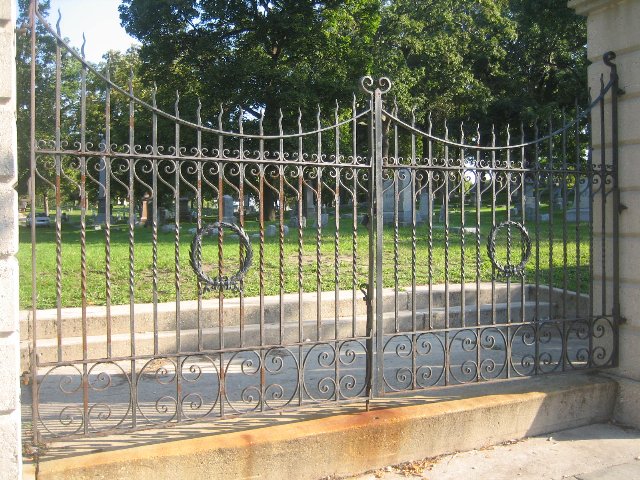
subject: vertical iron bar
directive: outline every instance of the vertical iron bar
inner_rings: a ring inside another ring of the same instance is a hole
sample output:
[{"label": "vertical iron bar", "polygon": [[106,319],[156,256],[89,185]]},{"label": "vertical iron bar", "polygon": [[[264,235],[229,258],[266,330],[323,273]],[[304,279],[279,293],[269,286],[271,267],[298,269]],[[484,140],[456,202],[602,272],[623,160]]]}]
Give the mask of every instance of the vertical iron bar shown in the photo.
[{"label": "vertical iron bar", "polygon": [[[581,252],[580,243],[581,240],[579,214],[575,226],[576,258],[576,288],[575,286],[576,298],[575,307],[576,309],[575,318],[579,320],[581,311],[581,277],[580,273],[581,261],[580,256]],[[580,130],[580,123],[579,106],[576,98],[575,111],[575,116],[574,120],[575,124],[574,136],[575,146],[575,174],[574,181],[575,185],[579,185],[582,175],[581,155]],[[580,201],[576,198],[576,211],[580,212]],[[566,195],[563,199],[563,210],[566,210],[567,202]]]},{"label": "vertical iron bar", "polygon": [[[475,270],[476,282],[475,307],[476,317],[475,321],[476,331],[478,331],[481,324],[481,302],[480,298],[481,288],[481,227],[481,177],[484,175],[480,169],[481,161],[481,153],[477,148],[475,162],[475,184],[476,232],[475,239],[476,261]],[[481,142],[480,126],[477,123],[476,130],[476,146],[479,147]],[[476,365],[480,366],[480,348],[476,348]],[[478,373],[475,380],[480,381],[480,376]]]},{"label": "vertical iron bar", "polygon": [[369,207],[368,212],[369,220],[367,224],[368,242],[368,273],[367,292],[365,297],[367,313],[367,373],[366,377],[367,387],[367,399],[377,395],[378,390],[377,383],[378,376],[375,352],[377,345],[376,322],[373,299],[375,286],[375,267],[376,261],[374,233],[375,213],[375,200],[374,196],[376,184],[375,155],[374,149],[375,141],[374,100],[373,94],[369,99],[368,136],[367,134],[368,147],[368,179]]},{"label": "vertical iron bar", "polygon": [[[221,352],[219,356],[220,388],[221,392],[219,410],[221,419],[225,417],[225,404],[224,400],[226,393],[226,386],[225,382],[226,374],[224,367],[224,355],[223,351],[225,347],[224,328],[224,289],[218,288],[218,337],[219,348]],[[218,222],[224,221],[224,202],[223,198],[224,186],[224,169],[225,165],[222,161],[218,161],[218,181],[217,190],[218,196],[217,200],[218,208]],[[221,226],[218,230],[217,240],[218,260],[218,276],[222,278],[223,272],[223,241],[224,230]],[[218,156],[220,160],[224,158],[224,140],[222,135],[218,135]],[[218,131],[223,132],[223,125],[222,121],[223,111],[221,107],[218,117]]]},{"label": "vertical iron bar", "polygon": [[[416,389],[417,385],[416,380],[416,341],[417,337],[416,332],[417,328],[416,307],[416,290],[417,286],[416,263],[417,248],[416,233],[416,224],[417,220],[416,213],[416,205],[417,201],[416,184],[417,167],[416,154],[416,139],[415,134],[412,130],[411,137],[411,156],[410,161],[411,167],[411,196],[412,206],[411,210],[412,214],[411,223],[411,303],[412,359],[412,365],[411,369],[412,375],[412,389]],[[415,129],[415,109],[412,109],[411,125]]]},{"label": "vertical iron bar", "polygon": [[[107,357],[111,357],[112,353],[112,329],[111,306],[112,297],[111,286],[111,181],[111,158],[108,156],[111,149],[111,126],[110,128],[111,116],[110,98],[111,90],[110,86],[108,83],[106,88],[105,109],[105,137],[104,150],[105,154],[102,158],[102,166],[104,170],[105,185],[101,185],[104,190],[105,232],[105,273],[106,299],[107,345]],[[110,67],[108,62],[106,76],[108,81],[110,76]]]},{"label": "vertical iron bar", "polygon": [[450,290],[449,281],[450,273],[449,266],[450,262],[449,253],[449,194],[450,169],[448,127],[446,119],[444,124],[445,132],[444,155],[444,191],[443,195],[444,221],[444,251],[445,259],[444,263],[445,279],[444,291],[445,329],[446,329],[444,346],[445,354],[444,362],[445,378],[445,385],[449,385],[450,373],[450,358],[451,346],[449,343],[449,329],[451,325],[450,318]]},{"label": "vertical iron bar", "polygon": [[340,263],[339,252],[340,224],[340,190],[341,168],[339,167],[340,161],[340,142],[339,117],[338,112],[339,106],[337,102],[334,115],[335,135],[335,173],[336,171],[334,198],[335,208],[334,258],[334,326],[335,356],[334,370],[335,380],[335,400],[340,401],[340,365],[339,326],[340,288],[339,281]]},{"label": "vertical iron bar", "polygon": [[[316,189],[316,196],[317,200],[316,215],[317,228],[316,233],[316,341],[320,340],[322,336],[321,327],[322,329],[322,280],[321,257],[322,221],[322,177],[323,171],[322,167],[317,166]],[[318,106],[317,117],[317,126],[318,132],[316,137],[317,141],[317,161],[318,165],[322,164],[322,136],[321,131],[320,109]]]},{"label": "vertical iron bar", "polygon": [[89,401],[88,369],[86,361],[88,358],[87,303],[87,274],[88,270],[87,261],[86,234],[86,218],[88,202],[86,185],[87,165],[86,150],[87,152],[86,135],[86,83],[87,67],[84,61],[84,35],[81,50],[82,61],[81,76],[80,119],[80,147],[81,155],[80,159],[81,189],[80,193],[81,209],[81,237],[80,241],[81,283],[82,327],[82,343],[83,351],[82,355],[83,363],[82,369],[83,377],[82,385],[83,391],[83,430],[85,435],[89,432],[88,420],[89,409],[88,405]]},{"label": "vertical iron bar", "polygon": [[[196,231],[200,231],[202,227],[202,210],[203,206],[202,185],[203,178],[204,162],[196,162],[197,174],[196,197],[197,206]],[[203,292],[201,283],[198,279],[197,286],[197,318],[196,322],[197,326],[197,351],[203,351],[202,321],[202,296]],[[202,126],[201,111],[202,105],[199,98],[196,112],[197,130],[196,134],[197,150],[197,155],[201,158],[204,156],[202,142]],[[181,330],[177,327],[176,334],[177,350],[181,352]]]},{"label": "vertical iron bar", "polygon": [[[176,333],[180,330],[181,302],[181,290],[180,251],[180,181],[181,163],[179,159],[181,152],[180,139],[180,124],[178,120],[180,117],[179,104],[180,99],[179,92],[176,91],[176,100],[174,106],[175,116],[177,120],[175,123],[175,158],[174,209],[174,258],[175,264],[174,271],[175,293],[176,297],[175,314]],[[179,355],[180,351],[178,343],[176,341],[176,353],[178,354],[176,358],[176,417],[178,424],[181,420],[182,414],[182,369],[184,364]],[[180,340],[178,336],[176,340]]]},{"label": "vertical iron bar", "polygon": [[433,180],[434,170],[433,143],[431,139],[432,131],[432,126],[431,114],[429,114],[428,122],[428,132],[429,136],[428,147],[428,153],[427,166],[431,168],[427,170],[428,192],[430,205],[428,223],[428,329],[433,330],[433,212],[431,211],[433,208]]},{"label": "vertical iron bar", "polygon": [[[479,327],[481,323],[481,312],[480,308],[481,302],[480,298],[481,288],[481,202],[481,194],[482,188],[481,181],[483,176],[483,172],[480,168],[481,162],[481,151],[477,148],[475,161],[476,195],[476,233],[475,237],[476,245],[476,304],[476,327]],[[476,130],[476,144],[479,148],[481,142],[480,125],[477,123]],[[479,351],[477,361],[479,366]]]},{"label": "vertical iron bar", "polygon": [[[540,285],[540,238],[541,224],[537,219],[534,223],[535,227],[535,243],[536,247],[535,258],[535,318],[534,332],[535,336],[534,351],[534,374],[539,374],[539,362],[540,348],[539,327],[542,320],[540,317],[540,298],[541,294]],[[540,147],[538,122],[536,118],[534,125],[534,134],[535,142],[534,153],[535,157],[534,162],[534,174],[535,176],[534,187],[537,196],[540,191],[541,176],[543,170],[540,163]],[[540,201],[535,202],[535,213],[536,219],[540,218]]]},{"label": "vertical iron bar", "polygon": [[[599,108],[600,112],[600,171],[599,169],[600,176],[601,218],[600,226],[601,234],[601,293],[602,297],[601,314],[606,316],[607,312],[607,296],[606,263],[606,199],[607,195],[606,188],[606,129],[605,103],[600,94]],[[603,92],[604,88],[603,76],[600,77],[600,92]]]},{"label": "vertical iron bar", "polygon": [[[278,201],[279,205],[278,231],[279,233],[279,323],[280,329],[279,344],[283,345],[285,336],[284,317],[284,213],[285,205],[284,184],[285,166],[281,163],[278,165],[279,179]],[[280,138],[279,139],[279,149],[278,158],[279,162],[284,162],[284,147],[282,119],[283,117],[281,109],[279,113],[278,125]]]},{"label": "vertical iron bar", "polygon": [[[36,199],[35,190],[36,184],[35,180],[36,172],[36,87],[36,16],[37,0],[31,0],[29,10],[30,34],[30,151],[30,178],[29,182],[30,190],[30,215],[31,223],[30,227],[31,247],[31,321],[32,337],[31,342],[32,346],[31,353],[32,417],[33,440],[34,446],[39,444],[39,428],[38,364],[37,347],[37,336],[38,332],[37,323],[36,242],[35,217],[35,207]],[[56,96],[57,105],[60,100]]]},{"label": "vertical iron bar", "polygon": [[[461,262],[460,273],[461,277],[460,284],[460,322],[460,326],[464,328],[466,325],[465,311],[466,307],[466,301],[465,256],[465,170],[465,151],[464,147],[460,147],[460,154],[460,221],[461,219],[460,234],[461,249],[460,256]],[[460,130],[460,144],[464,145],[465,140],[463,123],[461,121]]]},{"label": "vertical iron bar", "polygon": [[157,201],[158,191],[158,141],[156,103],[156,99],[157,87],[154,85],[152,92],[152,103],[153,107],[152,120],[152,153],[153,157],[152,162],[152,290],[154,337],[154,355],[158,355],[159,351],[158,346],[158,248],[158,222],[157,218],[158,212],[158,205]]},{"label": "vertical iron bar", "polygon": [[[520,206],[524,205],[525,199],[525,193],[524,189],[526,180],[529,173],[529,165],[527,164],[525,152],[525,147],[523,146],[520,152],[520,166],[522,170],[520,181]],[[524,323],[526,318],[526,310],[525,306],[526,300],[525,282],[526,276],[526,268],[520,280],[520,322]],[[523,122],[520,123],[520,140],[521,146],[525,144],[525,135]],[[520,257],[521,259],[523,257],[525,249],[525,243],[521,242]],[[521,212],[522,224],[525,225],[525,214],[524,210]],[[537,198],[538,198],[536,189],[534,191],[535,203],[538,203]]]},{"label": "vertical iron bar", "polygon": [[[506,314],[507,318],[506,337],[506,358],[505,365],[507,378],[511,377],[512,346],[510,340],[510,336],[512,319],[511,310],[512,306],[511,297],[511,277],[508,276],[506,282]],[[511,159],[510,140],[510,125],[506,125],[506,171],[507,193],[507,199],[506,210],[507,220],[511,220],[511,201],[512,193],[511,189],[512,179],[512,175],[517,175],[514,171]],[[511,225],[507,229],[507,264],[511,264],[512,260],[512,240]],[[521,185],[522,190],[525,185]]]},{"label": "vertical iron bar", "polygon": [[[298,351],[298,404],[302,405],[304,399],[303,392],[303,376],[304,368],[303,364],[304,352],[303,341],[305,340],[304,335],[303,300],[303,269],[302,265],[303,259],[303,213],[304,191],[304,166],[298,166],[298,188],[297,197],[298,229],[297,233],[298,239],[298,253],[297,257],[298,265],[297,273],[298,299],[298,340],[299,344]],[[300,135],[298,138],[298,158],[301,162],[304,158],[302,128],[302,113],[300,108],[298,114],[298,132]]]},{"label": "vertical iron bar", "polygon": [[[180,256],[180,177],[182,164],[179,158],[181,154],[181,145],[180,124],[177,120],[175,123],[175,153],[176,157],[175,161],[174,214],[174,246],[175,266],[174,275],[176,302],[175,320],[176,330],[176,352],[180,353],[181,348],[179,332],[181,328],[181,279]],[[176,119],[180,118],[179,104],[180,98],[178,92],[176,92],[175,113]]]},{"label": "vertical iron bar", "polygon": [[612,226],[613,232],[612,246],[613,278],[613,308],[612,312],[614,329],[613,365],[618,367],[619,361],[619,326],[622,322],[620,299],[620,262],[619,217],[621,210],[619,179],[619,158],[618,113],[619,79],[617,71],[617,67],[611,60],[615,59],[615,53],[609,52],[605,56],[605,62],[610,68],[610,78],[612,82],[611,99],[611,144],[612,170],[611,174],[612,178],[613,200]]},{"label": "vertical iron bar", "polygon": [[[562,272],[562,307],[561,311],[562,319],[562,335],[565,340],[567,347],[562,358],[562,371],[566,370],[568,358],[568,344],[569,340],[568,336],[571,330],[567,331],[567,299],[568,295],[567,276],[567,262],[568,258],[567,239],[567,224],[566,215],[562,215],[562,234],[563,244],[562,251],[563,255]],[[562,127],[561,140],[562,172],[562,195],[566,198],[567,186],[567,175],[568,171],[567,156],[567,128],[565,111],[563,107],[562,111],[561,122]],[[579,220],[579,211],[576,211],[576,220]],[[553,195],[549,202],[553,204]],[[578,184],[578,191],[580,190]]]},{"label": "vertical iron bar", "polygon": [[[491,153],[491,223],[492,230],[497,226],[496,214],[496,183],[498,179],[497,167],[496,150],[492,148]],[[491,268],[492,269],[491,282],[491,318],[492,324],[495,324],[496,312],[496,284],[495,280],[497,275],[497,270],[493,262]],[[491,134],[491,146],[495,148],[496,142],[495,125],[492,125]]]},{"label": "vertical iron bar", "polygon": [[[129,252],[129,267],[128,271],[129,275],[129,313],[130,317],[129,322],[130,344],[131,366],[131,397],[132,427],[135,428],[137,424],[137,380],[138,382],[135,359],[136,351],[135,333],[136,329],[135,314],[135,291],[134,287],[135,277],[135,254],[134,239],[135,217],[135,167],[136,163],[135,158],[129,157],[129,226],[128,230]],[[135,151],[135,104],[133,100],[133,72],[132,70],[129,80],[129,152],[133,155]]]},{"label": "vertical iron bar", "polygon": [[552,134],[553,130],[553,122],[551,117],[549,117],[549,129],[548,133],[549,137],[548,142],[548,175],[549,173],[548,188],[549,199],[548,206],[549,217],[548,230],[549,252],[548,264],[549,270],[548,301],[549,310],[552,308],[553,302],[553,298],[554,268],[553,257],[554,221],[554,211],[552,199],[553,193],[554,176],[553,151],[553,138]]},{"label": "vertical iron bar", "polygon": [[[562,215],[563,263],[562,269],[563,275],[562,315],[562,319],[567,320],[567,308],[568,286],[567,270],[568,254],[568,236],[566,215]],[[567,158],[567,128],[565,111],[563,107],[562,112],[562,125],[561,144],[562,166],[562,193],[564,199],[567,195],[568,165]],[[577,216],[579,220],[579,212]]]},{"label": "vertical iron bar", "polygon": [[[61,208],[60,204],[61,200],[61,189],[62,157],[57,154],[55,159],[56,167],[56,273],[56,288],[57,348],[57,354],[58,362],[63,361],[62,344],[62,255]],[[56,40],[56,70],[55,103],[55,148],[58,153],[61,149],[61,53],[60,42]],[[60,17],[57,24],[58,33],[60,37]]]},{"label": "vertical iron bar", "polygon": [[[356,291],[358,284],[357,279],[358,251],[357,253],[358,243],[358,178],[359,170],[352,165],[353,181],[353,192],[352,201],[353,205],[352,242],[352,329],[351,336],[356,337]],[[356,164],[358,160],[357,149],[357,116],[356,99],[354,94],[352,104],[352,123],[351,127],[352,133],[352,164]]]},{"label": "vertical iron bar", "polygon": [[373,114],[374,126],[374,171],[375,181],[374,185],[375,201],[374,205],[375,211],[376,246],[376,261],[375,270],[376,278],[375,305],[376,325],[375,329],[376,341],[376,346],[375,350],[376,362],[374,377],[374,396],[384,396],[384,341],[383,318],[383,286],[382,282],[383,268],[383,188],[382,184],[383,166],[382,150],[383,142],[382,117],[382,92],[380,88],[376,88],[374,92],[374,110]]},{"label": "vertical iron bar", "polygon": [[[245,152],[244,139],[240,136],[239,142],[238,184],[239,204],[238,210],[239,226],[243,231],[245,224],[245,204],[244,200],[245,198],[244,187],[245,181],[244,158]],[[244,278],[241,278],[239,285],[239,336],[240,346],[244,348],[245,342],[245,309],[244,286]],[[242,264],[246,255],[245,248],[240,241],[239,248],[239,263]],[[239,122],[239,130],[240,134],[244,134],[243,127],[243,123],[244,115],[240,115]]]}]

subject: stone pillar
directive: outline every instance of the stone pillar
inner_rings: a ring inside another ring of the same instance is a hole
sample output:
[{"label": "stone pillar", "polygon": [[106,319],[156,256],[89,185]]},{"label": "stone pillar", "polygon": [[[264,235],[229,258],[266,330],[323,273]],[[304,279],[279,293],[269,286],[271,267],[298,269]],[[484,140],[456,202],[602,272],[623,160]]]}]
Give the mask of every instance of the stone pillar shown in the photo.
[{"label": "stone pillar", "polygon": [[20,376],[19,345],[19,327],[18,264],[15,256],[18,248],[18,209],[17,194],[14,189],[17,179],[16,115],[15,27],[16,15],[14,0],[0,0],[0,366],[0,440],[0,477],[10,479],[21,478],[22,472],[19,374]]},{"label": "stone pillar", "polygon": [[[621,193],[621,203],[629,207],[620,216],[620,286],[621,316],[628,320],[620,329],[619,367],[614,371],[620,386],[615,414],[617,421],[640,428],[640,331],[640,241],[640,133],[640,34],[640,0],[571,0],[567,4],[578,13],[587,17],[588,44],[588,58],[592,62],[589,68],[589,84],[592,92],[599,92],[601,72],[608,78],[609,68],[603,63],[602,56],[606,51],[614,51],[618,55],[614,61],[618,68],[620,87],[626,93],[619,98],[619,182]],[[594,115],[592,134],[594,158],[599,158],[601,149],[610,147],[600,144],[599,134],[600,130],[599,115]],[[593,238],[596,243],[600,241],[601,234],[596,231]],[[611,265],[606,265],[610,272]],[[611,138],[607,131],[607,139]]]}]

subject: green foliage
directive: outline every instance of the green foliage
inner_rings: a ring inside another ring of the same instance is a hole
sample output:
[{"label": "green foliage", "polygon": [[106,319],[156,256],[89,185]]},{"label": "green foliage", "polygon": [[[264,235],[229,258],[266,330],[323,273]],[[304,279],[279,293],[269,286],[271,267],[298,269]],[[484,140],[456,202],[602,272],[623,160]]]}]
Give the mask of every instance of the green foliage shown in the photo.
[{"label": "green foliage", "polygon": [[230,0],[188,1],[124,0],[120,8],[122,22],[128,32],[142,43],[141,58],[146,67],[144,74],[147,80],[164,78],[159,91],[166,93],[180,89],[183,100],[194,102],[196,96],[201,99],[204,112],[216,112],[220,103],[228,109],[240,107],[257,118],[264,109],[267,123],[274,127],[281,108],[288,119],[297,119],[298,108],[307,113],[314,111],[318,103],[327,104],[327,100],[349,101],[358,78],[370,70],[372,64],[371,49],[379,21],[378,2],[374,0],[324,1],[264,1]]},{"label": "green foliage", "polygon": [[[143,46],[123,53],[111,52],[95,68],[126,89],[131,78],[134,95],[149,102],[156,81],[158,108],[173,114],[178,90],[180,117],[194,122],[200,101],[203,124],[216,127],[219,110],[224,108],[224,128],[236,130],[242,107],[246,132],[257,132],[257,120],[263,113],[265,133],[276,132],[281,110],[285,132],[296,131],[299,108],[305,129],[314,128],[317,109],[322,106],[322,122],[348,116],[358,78],[365,74],[389,76],[395,83],[387,101],[395,98],[403,118],[414,106],[419,127],[426,127],[429,112],[435,125],[464,123],[471,131],[480,122],[483,141],[489,141],[491,124],[501,133],[507,125],[560,116],[561,110],[586,101],[586,22],[556,0],[395,0],[380,2],[376,0],[123,0],[120,10],[123,25]],[[38,33],[36,127],[37,139],[54,140],[56,42],[39,27]],[[79,141],[80,103],[82,64],[61,48],[61,136],[70,146]],[[21,193],[25,193],[29,171],[29,120],[30,58],[29,35],[18,36],[18,132]],[[107,129],[105,115],[106,83],[88,71],[86,75],[86,140],[96,145],[102,141]],[[129,144],[129,98],[111,90],[110,114],[111,144]],[[151,145],[151,111],[135,105],[135,145]],[[175,142],[175,125],[161,118],[158,122],[159,144],[169,146]],[[180,143],[188,149],[195,145],[195,132],[182,128]],[[28,0],[19,0],[20,23],[27,22]],[[64,197],[71,200],[79,194],[66,183]],[[350,140],[348,130],[340,137],[347,153]],[[329,149],[334,139],[326,134],[323,139]],[[38,182],[38,193],[46,191],[46,182]],[[47,13],[47,1],[40,3],[40,11]],[[265,149],[276,150],[277,145],[266,142]],[[266,209],[274,204],[266,192]],[[114,181],[113,197],[121,193]],[[366,144],[366,131],[358,135]],[[256,149],[249,141],[245,148]],[[296,150],[297,144],[284,146]]]}]

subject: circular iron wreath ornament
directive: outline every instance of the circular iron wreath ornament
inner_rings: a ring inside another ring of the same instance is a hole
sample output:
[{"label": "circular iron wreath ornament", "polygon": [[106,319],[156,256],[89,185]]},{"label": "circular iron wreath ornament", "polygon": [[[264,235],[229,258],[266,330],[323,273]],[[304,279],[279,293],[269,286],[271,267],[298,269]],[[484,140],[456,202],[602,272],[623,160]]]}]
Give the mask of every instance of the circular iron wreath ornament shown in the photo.
[{"label": "circular iron wreath ornament", "polygon": [[[241,227],[235,224],[224,222],[216,222],[197,230],[191,243],[190,256],[190,263],[198,279],[203,285],[203,291],[226,290],[240,291],[240,283],[246,274],[252,263],[253,253],[249,237]],[[244,247],[244,258],[241,259],[239,270],[234,274],[230,276],[219,276],[212,278],[207,275],[202,269],[201,255],[202,245],[202,236],[213,234],[214,230],[222,228],[228,228],[237,234],[241,245]]]},{"label": "circular iron wreath ornament", "polygon": [[[523,276],[525,271],[525,267],[530,257],[532,246],[530,237],[526,228],[520,223],[513,221],[504,221],[499,224],[492,227],[489,237],[488,244],[488,255],[493,266],[507,277],[516,276]],[[505,227],[515,227],[520,231],[521,237],[525,247],[519,264],[515,265],[508,264],[504,265],[500,264],[496,259],[496,237],[499,230]]]}]

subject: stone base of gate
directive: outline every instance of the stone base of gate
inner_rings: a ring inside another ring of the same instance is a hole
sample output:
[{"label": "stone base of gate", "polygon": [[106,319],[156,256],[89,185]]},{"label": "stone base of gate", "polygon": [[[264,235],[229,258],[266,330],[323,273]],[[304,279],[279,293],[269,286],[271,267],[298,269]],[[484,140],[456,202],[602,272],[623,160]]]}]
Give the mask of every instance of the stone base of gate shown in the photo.
[{"label": "stone base of gate", "polygon": [[[38,466],[37,478],[70,480],[107,478],[152,480],[212,478],[239,479],[313,479],[354,474],[393,464],[488,446],[515,439],[606,421],[612,417],[618,386],[614,380],[594,374],[572,374],[514,380],[437,389],[415,395],[374,400],[366,412],[363,404],[279,414],[269,418],[224,420],[215,424],[187,425],[168,429],[143,431],[115,437],[93,438],[52,446]],[[24,478],[36,470],[27,464]]]}]

